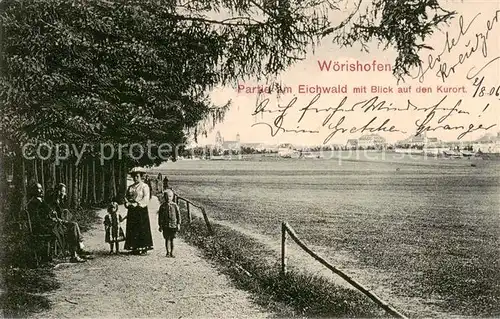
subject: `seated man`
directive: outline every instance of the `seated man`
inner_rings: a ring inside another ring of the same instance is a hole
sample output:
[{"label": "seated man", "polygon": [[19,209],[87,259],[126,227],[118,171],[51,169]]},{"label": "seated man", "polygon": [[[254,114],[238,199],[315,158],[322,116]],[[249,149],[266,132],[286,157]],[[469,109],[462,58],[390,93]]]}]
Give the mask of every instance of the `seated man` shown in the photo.
[{"label": "seated man", "polygon": [[64,208],[66,200],[67,194],[67,189],[65,184],[60,183],[53,189],[52,196],[48,200],[48,204],[57,213],[58,222],[64,226],[66,230],[66,240],[71,252],[73,246],[77,251],[78,255],[82,256],[87,259],[91,259],[90,253],[83,250],[83,246],[84,248],[81,232],[78,223],[63,219],[63,216],[67,216],[68,210]]},{"label": "seated man", "polygon": [[50,206],[43,198],[43,187],[38,183],[31,188],[32,197],[28,204],[27,208],[32,220],[32,226],[35,233],[43,234],[44,233],[49,234],[51,233],[55,236],[61,247],[68,247],[71,254],[71,262],[82,262],[86,261],[79,256],[79,251],[81,255],[81,235],[79,227],[77,223],[67,221],[60,219],[57,213],[57,210]]},{"label": "seated man", "polygon": [[32,230],[34,234],[41,235],[53,235],[61,247],[64,247],[64,230],[56,224],[58,219],[56,214],[44,200],[44,195],[42,185],[37,183],[31,187],[29,191],[31,198],[27,205],[27,209],[30,216]]}]

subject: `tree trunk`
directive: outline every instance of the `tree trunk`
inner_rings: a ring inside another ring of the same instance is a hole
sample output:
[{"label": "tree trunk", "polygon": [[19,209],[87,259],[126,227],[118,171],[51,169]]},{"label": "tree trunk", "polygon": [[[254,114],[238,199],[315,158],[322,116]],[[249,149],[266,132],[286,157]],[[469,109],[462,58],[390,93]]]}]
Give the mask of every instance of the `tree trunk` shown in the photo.
[{"label": "tree trunk", "polygon": [[88,161],[86,161],[85,168],[85,175],[86,173],[85,180],[85,203],[88,204],[89,202],[89,174],[90,166]]},{"label": "tree trunk", "polygon": [[87,164],[83,163],[82,164],[80,167],[80,177],[81,175],[80,184],[80,198],[79,196],[80,201],[80,205],[85,205],[86,198],[85,195],[86,176],[86,165]]},{"label": "tree trunk", "polygon": [[57,184],[57,174],[55,161],[51,163],[52,179],[52,188],[54,188]]},{"label": "tree trunk", "polygon": [[75,186],[74,180],[75,181],[76,180],[74,172],[74,165],[73,165],[70,163],[68,163],[68,173],[69,171],[68,180],[68,186],[69,190],[68,195],[69,198],[68,199],[69,202],[71,207],[74,208]]},{"label": "tree trunk", "polygon": [[7,200],[7,193],[8,187],[6,182],[5,182],[7,174],[6,173],[7,170],[10,170],[10,161],[8,164],[5,162],[4,151],[1,147],[0,150],[0,178],[2,179],[0,182],[0,213],[1,217],[0,221],[1,223],[0,228],[3,232],[2,226],[5,225],[6,217],[7,217],[5,204]]},{"label": "tree trunk", "polygon": [[81,194],[81,167],[79,166],[75,166],[75,175],[74,173],[75,178],[75,182],[74,197],[75,205],[74,207],[76,208],[80,206]]},{"label": "tree trunk", "polygon": [[[27,204],[27,185],[26,166],[25,161],[23,157],[21,155],[21,163],[22,161],[21,168],[21,192],[20,197],[21,201],[20,203],[21,209],[25,208]],[[21,210],[18,210],[20,215],[21,214]],[[20,217],[22,216],[17,216]]]},{"label": "tree trunk", "polygon": [[113,158],[110,162],[110,189],[109,200],[113,200],[116,196],[116,190],[115,171],[115,162]]},{"label": "tree trunk", "polygon": [[98,160],[95,160],[96,176],[96,183],[95,187],[96,191],[96,203],[100,203],[101,201],[101,183],[102,175],[100,167]]},{"label": "tree trunk", "polygon": [[96,204],[96,172],[95,163],[96,159],[92,159],[92,186],[91,186],[92,191],[91,204],[94,205]]},{"label": "tree trunk", "polygon": [[123,160],[122,163],[121,172],[122,170],[122,178],[121,182],[122,186],[120,193],[121,198],[122,197],[125,197],[125,195],[127,188],[127,177],[128,175],[127,164],[125,160]]},{"label": "tree trunk", "polygon": [[65,167],[66,173],[65,179],[66,185],[68,189],[68,201],[71,205],[72,201],[73,188],[72,173],[72,167],[69,161],[65,163]]},{"label": "tree trunk", "polygon": [[123,175],[122,168],[122,163],[121,165],[122,160],[115,165],[115,169],[118,171],[117,188],[117,197],[121,197],[123,186],[122,173]]},{"label": "tree trunk", "polygon": [[40,182],[43,188],[43,189],[47,189],[47,185],[45,184],[45,180],[44,163],[43,159],[41,159],[40,162]]},{"label": "tree trunk", "polygon": [[121,182],[118,176],[118,173],[120,169],[120,162],[115,160],[113,166],[114,178],[113,176],[114,182],[114,197],[117,198],[119,193],[120,186],[120,182]]},{"label": "tree trunk", "polygon": [[79,185],[79,189],[78,206],[79,208],[84,201],[84,170],[85,166],[83,164],[79,166],[79,178],[80,176]]},{"label": "tree trunk", "polygon": [[80,207],[82,190],[82,181],[81,183],[82,175],[82,171],[81,166],[76,166],[75,169],[75,176],[77,177],[76,182],[76,188],[75,192],[76,198],[75,196],[76,201],[75,204],[76,206],[74,207]]},{"label": "tree trunk", "polygon": [[100,194],[101,192],[100,201],[101,203],[105,201],[105,174],[104,165],[101,165],[101,179],[100,183],[101,185]]},{"label": "tree trunk", "polygon": [[80,199],[80,170],[79,166],[77,166],[73,165],[74,169],[74,206],[76,209],[79,205]]},{"label": "tree trunk", "polygon": [[33,183],[39,183],[39,179],[37,165],[37,160],[36,157],[33,161]]},{"label": "tree trunk", "polygon": [[62,163],[61,163],[55,168],[58,168],[59,175],[59,179],[58,182],[61,183],[65,183],[64,174],[64,167]]},{"label": "tree trunk", "polygon": [[61,162],[61,171],[62,181],[68,188],[68,172],[67,165],[64,161],[62,164]]},{"label": "tree trunk", "polygon": [[22,210],[26,207],[27,201],[27,184],[26,165],[26,161],[22,154],[21,149],[14,146],[14,152],[15,156],[12,160],[14,164],[13,163],[12,170],[13,168],[12,177],[13,189],[8,189],[8,202],[6,202],[7,209],[5,212],[9,213],[9,218],[19,219],[26,217],[22,215]]}]

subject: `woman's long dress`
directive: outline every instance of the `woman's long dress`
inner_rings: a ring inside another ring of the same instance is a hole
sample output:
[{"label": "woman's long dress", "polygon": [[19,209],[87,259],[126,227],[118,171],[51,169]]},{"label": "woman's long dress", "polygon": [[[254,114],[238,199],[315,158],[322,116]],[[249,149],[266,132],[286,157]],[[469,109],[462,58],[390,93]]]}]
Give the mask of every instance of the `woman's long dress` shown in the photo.
[{"label": "woman's long dress", "polygon": [[148,185],[143,182],[139,182],[132,185],[130,185],[127,191],[127,200],[130,202],[135,202],[139,204],[138,206],[128,208],[126,227],[126,238],[124,248],[126,250],[149,250],[153,249],[153,244],[151,232],[149,214],[147,206],[150,198],[150,191]]}]

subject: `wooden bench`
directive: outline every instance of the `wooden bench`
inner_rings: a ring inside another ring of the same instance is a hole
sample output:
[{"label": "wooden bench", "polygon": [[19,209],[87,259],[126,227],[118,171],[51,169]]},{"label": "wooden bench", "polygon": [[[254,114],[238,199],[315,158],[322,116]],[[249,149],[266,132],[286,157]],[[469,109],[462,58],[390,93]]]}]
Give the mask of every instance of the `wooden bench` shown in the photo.
[{"label": "wooden bench", "polygon": [[[24,210],[24,214],[26,217],[27,224],[28,240],[32,254],[37,266],[38,266],[44,261],[52,261],[54,257],[59,257],[64,255],[66,250],[65,247],[61,247],[60,243],[58,242],[56,237],[52,234],[48,234],[38,233],[34,232],[30,214],[29,214],[28,210]],[[65,217],[69,217],[69,213],[66,209],[66,213]]]}]

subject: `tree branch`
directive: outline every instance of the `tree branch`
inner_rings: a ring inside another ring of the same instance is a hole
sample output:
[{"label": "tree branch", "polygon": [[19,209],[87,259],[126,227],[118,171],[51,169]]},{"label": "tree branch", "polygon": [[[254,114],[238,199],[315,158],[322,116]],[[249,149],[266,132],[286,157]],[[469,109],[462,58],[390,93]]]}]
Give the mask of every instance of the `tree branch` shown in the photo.
[{"label": "tree branch", "polygon": [[[263,25],[266,23],[259,21],[258,21],[249,17],[235,17],[222,20],[218,20],[210,19],[199,17],[193,17],[178,15],[171,16],[175,19],[181,20],[201,22],[209,24],[214,24],[228,26],[248,26]],[[233,23],[229,21],[234,21],[236,20],[244,20],[248,21],[247,23],[237,22]]]},{"label": "tree branch", "polygon": [[364,0],[359,0],[359,1],[354,11],[343,21],[338,25],[334,27],[331,27],[326,29],[322,32],[322,36],[324,37],[346,26],[351,20],[358,11],[359,13],[359,10],[360,6],[363,1]]}]

